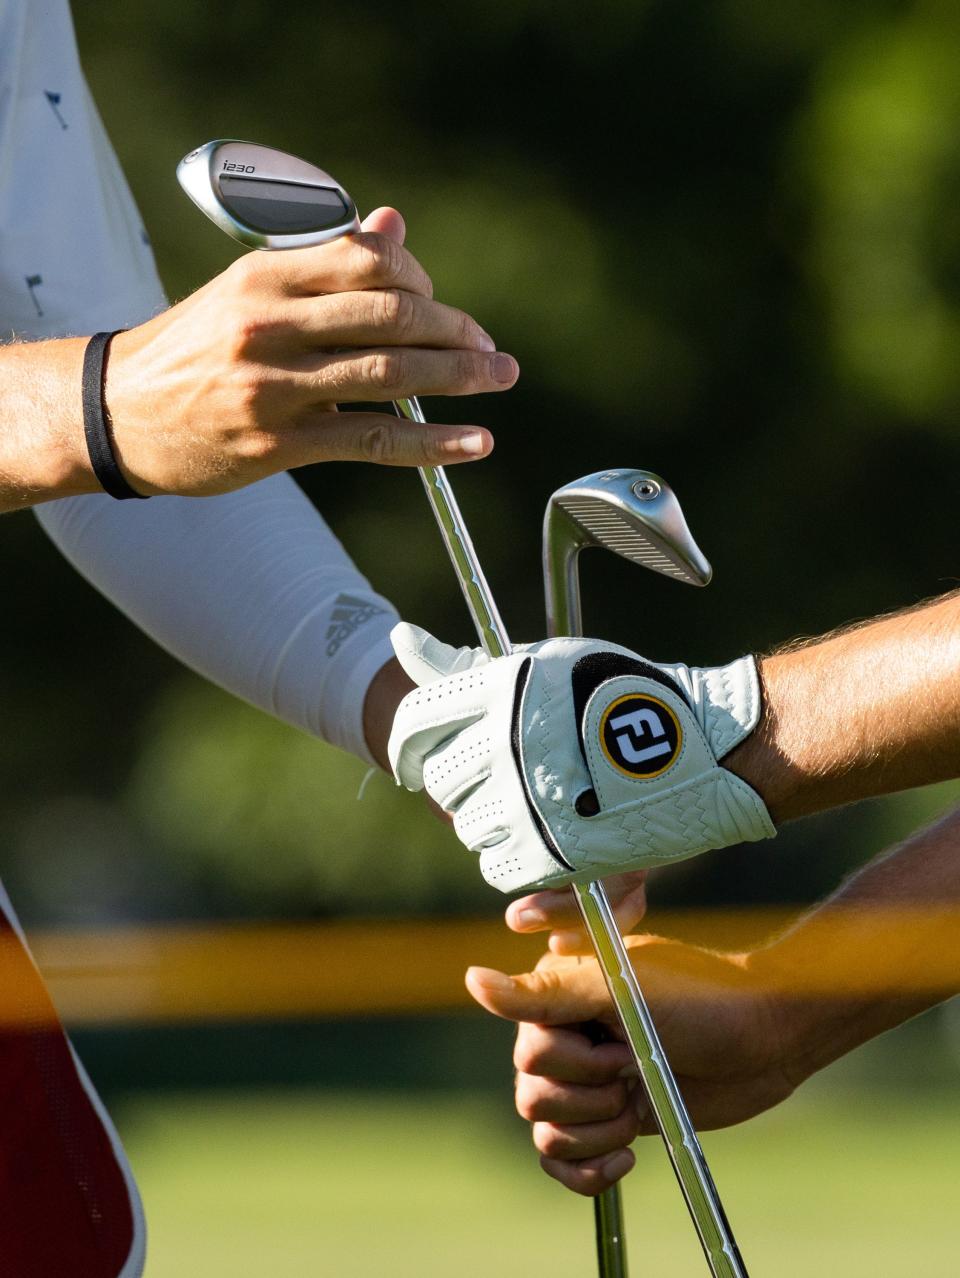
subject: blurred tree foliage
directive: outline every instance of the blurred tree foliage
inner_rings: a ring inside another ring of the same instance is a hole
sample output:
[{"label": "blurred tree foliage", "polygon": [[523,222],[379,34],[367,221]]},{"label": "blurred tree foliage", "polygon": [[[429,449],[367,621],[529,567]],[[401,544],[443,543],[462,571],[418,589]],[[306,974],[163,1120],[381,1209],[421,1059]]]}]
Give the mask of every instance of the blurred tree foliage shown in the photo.
[{"label": "blurred tree foliage", "polygon": [[[172,174],[179,155],[212,136],[246,136],[305,154],[336,173],[364,208],[391,202],[407,215],[410,245],[433,273],[438,296],[470,310],[521,363],[522,383],[509,396],[431,405],[435,416],[490,424],[499,438],[495,457],[454,477],[478,547],[516,639],[540,633],[539,522],[548,492],[577,475],[615,464],[649,466],[672,481],[717,574],[708,592],[689,592],[601,555],[585,563],[587,627],[662,658],[711,662],[915,601],[956,585],[960,290],[960,10],[943,0],[781,0],[599,1],[588,7],[524,0],[478,7],[365,0],[352,4],[159,1],[75,6],[88,76],[144,213],[171,296],[180,296],[226,265],[235,249],[181,197]],[[445,830],[381,778],[354,804],[363,768],[202,686],[138,636],[60,562],[27,515],[4,520],[0,551],[9,619],[4,629],[0,825],[7,881],[32,917],[111,917],[127,914],[493,909],[499,904]],[[460,642],[470,638],[469,624],[413,474],[340,465],[300,478],[368,574],[409,616]],[[784,832],[776,846],[709,857],[666,874],[659,893],[674,900],[805,899],[951,797],[949,789],[868,806]]]}]

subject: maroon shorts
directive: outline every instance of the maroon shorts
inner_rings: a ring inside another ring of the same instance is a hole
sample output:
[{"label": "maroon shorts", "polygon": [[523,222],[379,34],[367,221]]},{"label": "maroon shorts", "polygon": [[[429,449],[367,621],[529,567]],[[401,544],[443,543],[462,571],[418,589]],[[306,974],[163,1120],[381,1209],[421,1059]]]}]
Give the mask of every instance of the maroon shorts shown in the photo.
[{"label": "maroon shorts", "polygon": [[0,1276],[8,1278],[134,1278],[142,1272],[143,1226],[136,1190],[117,1137],[69,1043],[42,980],[19,933],[0,888]]}]

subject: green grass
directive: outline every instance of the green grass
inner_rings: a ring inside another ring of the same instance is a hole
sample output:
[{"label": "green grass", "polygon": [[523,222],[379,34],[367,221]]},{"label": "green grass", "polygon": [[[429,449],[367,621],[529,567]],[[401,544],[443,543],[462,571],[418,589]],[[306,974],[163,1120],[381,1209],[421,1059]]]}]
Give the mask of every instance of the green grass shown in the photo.
[{"label": "green grass", "polygon": [[[481,1278],[584,1278],[594,1273],[591,1207],[542,1176],[519,1123],[511,1124],[505,1099],[446,1093],[248,1093],[130,1100],[121,1110],[121,1125],[145,1195],[150,1223],[148,1278],[301,1278],[317,1274],[346,1278]],[[960,1226],[956,1208],[960,1129],[956,1094],[815,1085],[780,1109],[743,1127],[705,1137],[707,1153],[752,1273],[763,1278],[884,1278],[892,1274],[936,1278],[956,1273]],[[660,1145],[646,1141],[624,1191],[633,1278],[701,1278],[706,1271]]]}]

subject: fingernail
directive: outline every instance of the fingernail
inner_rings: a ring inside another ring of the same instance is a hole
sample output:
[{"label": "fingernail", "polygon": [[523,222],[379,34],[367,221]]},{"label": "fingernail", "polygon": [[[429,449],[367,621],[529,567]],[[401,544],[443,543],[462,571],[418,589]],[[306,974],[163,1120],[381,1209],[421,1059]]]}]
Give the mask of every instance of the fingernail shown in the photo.
[{"label": "fingernail", "polygon": [[618,1073],[617,1077],[624,1080],[635,1079],[639,1077],[639,1072],[637,1066],[631,1063],[623,1067]]},{"label": "fingernail", "polygon": [[496,343],[485,330],[480,329],[480,349],[485,351],[492,352],[496,351]]},{"label": "fingernail", "polygon": [[512,990],[513,983],[510,977],[496,970],[475,966],[468,969],[468,976],[486,989],[497,991],[505,991]]},{"label": "fingernail", "polygon": [[516,915],[516,919],[519,924],[533,928],[545,925],[547,921],[546,917],[540,910],[533,908],[526,908],[519,911]]},{"label": "fingernail", "polygon": [[608,1179],[615,1180],[621,1177],[631,1170],[634,1160],[630,1152],[626,1150],[619,1150],[602,1164],[602,1172]]},{"label": "fingernail", "polygon": [[487,438],[481,431],[468,431],[456,437],[454,444],[456,451],[467,454],[477,456],[485,454],[488,450]]},{"label": "fingernail", "polygon": [[494,380],[503,383],[510,383],[514,381],[517,375],[518,368],[515,360],[510,356],[499,352],[492,361],[492,373]]}]

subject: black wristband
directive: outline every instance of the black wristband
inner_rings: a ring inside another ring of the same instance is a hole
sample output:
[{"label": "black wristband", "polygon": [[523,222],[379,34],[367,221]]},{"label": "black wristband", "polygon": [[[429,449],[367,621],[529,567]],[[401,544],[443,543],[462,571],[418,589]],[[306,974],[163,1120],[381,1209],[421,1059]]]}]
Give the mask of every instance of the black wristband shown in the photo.
[{"label": "black wristband", "polygon": [[82,382],[82,405],[86,444],[93,471],[105,492],[116,499],[145,499],[148,495],[136,492],[125,479],[116,460],[110,436],[109,419],[104,399],[104,370],[109,343],[116,333],[124,330],[98,333],[91,337],[84,351]]}]

